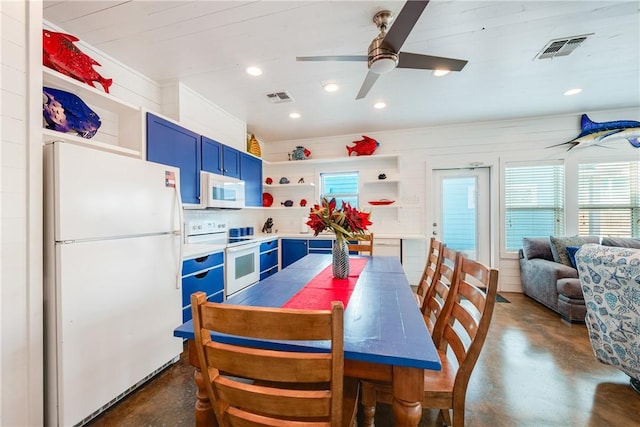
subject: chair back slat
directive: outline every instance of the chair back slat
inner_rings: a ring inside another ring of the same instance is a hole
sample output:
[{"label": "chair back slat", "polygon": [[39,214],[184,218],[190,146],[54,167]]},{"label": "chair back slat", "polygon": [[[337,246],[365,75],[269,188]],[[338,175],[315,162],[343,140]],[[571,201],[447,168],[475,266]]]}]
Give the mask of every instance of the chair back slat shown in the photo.
[{"label": "chair back slat", "polygon": [[[498,280],[498,270],[485,266],[479,262],[462,257],[458,265],[456,275],[456,282],[453,288],[456,296],[447,321],[440,345],[441,351],[445,353],[449,348],[455,353],[459,366],[456,378],[456,388],[460,383],[464,390],[486,338],[494,309],[497,292]],[[485,289],[484,293],[481,289]]]},{"label": "chair back slat", "polygon": [[373,256],[374,233],[370,233],[358,236],[358,240],[352,243],[348,241],[348,248],[349,252],[356,252],[360,255],[366,255]]},{"label": "chair back slat", "polygon": [[[206,388],[220,427],[253,426],[295,426],[295,421],[314,426],[340,426],[342,422],[344,352],[344,309],[341,302],[333,302],[330,310],[302,310],[239,306],[207,302],[205,293],[197,292],[191,298],[196,350]],[[308,341],[321,340],[330,342],[330,348],[314,351],[293,351],[292,343],[299,340]],[[271,349],[261,349],[251,345],[251,339],[286,340],[290,345],[278,345]],[[212,332],[230,335],[224,338],[225,343],[212,339]]]},{"label": "chair back slat", "polygon": [[443,322],[446,317],[447,312],[453,303],[449,297],[452,285],[455,281],[456,270],[456,266],[458,259],[461,255],[456,251],[443,246],[441,250],[441,258],[431,286],[426,293],[422,308],[423,317],[431,334],[435,344],[437,347],[444,328]]},{"label": "chair back slat", "polygon": [[416,293],[418,304],[421,308],[427,291],[434,282],[434,278],[442,258],[442,253],[443,243],[432,236],[427,255],[427,261],[418,285]]}]

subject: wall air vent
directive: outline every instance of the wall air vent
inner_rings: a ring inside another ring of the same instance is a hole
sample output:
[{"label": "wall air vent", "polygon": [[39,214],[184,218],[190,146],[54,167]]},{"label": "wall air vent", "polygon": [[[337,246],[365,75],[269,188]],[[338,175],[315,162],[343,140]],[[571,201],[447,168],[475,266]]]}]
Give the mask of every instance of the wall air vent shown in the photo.
[{"label": "wall air vent", "polygon": [[537,59],[545,59],[568,55],[585,41],[588,37],[593,35],[593,33],[583,35],[551,40],[545,46],[536,56]]},{"label": "wall air vent", "polygon": [[279,92],[274,92],[266,94],[267,99],[272,103],[276,104],[289,102],[293,102],[293,98],[285,91],[277,91]]}]

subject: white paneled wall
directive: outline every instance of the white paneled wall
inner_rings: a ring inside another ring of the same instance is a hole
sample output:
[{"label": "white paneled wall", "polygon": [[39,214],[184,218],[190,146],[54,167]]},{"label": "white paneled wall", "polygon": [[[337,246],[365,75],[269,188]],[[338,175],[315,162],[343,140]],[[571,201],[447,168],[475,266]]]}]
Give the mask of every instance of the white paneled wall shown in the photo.
[{"label": "white paneled wall", "polygon": [[1,1],[0,6],[0,30],[2,39],[0,85],[2,105],[0,111],[1,128],[0,155],[0,274],[0,426],[42,426],[43,385],[42,334],[42,188],[40,136],[39,128],[33,125],[34,118],[41,117],[41,113],[33,107],[41,102],[41,80],[31,75],[30,66],[34,61],[41,62],[41,4],[37,2],[13,2]]},{"label": "white paneled wall", "polygon": [[[262,158],[275,162],[286,160],[289,152],[299,145],[307,147],[312,153],[312,158],[346,157],[347,153],[345,147],[365,134],[378,140],[381,144],[374,155],[387,154],[400,154],[400,203],[409,207],[399,209],[398,223],[388,231],[423,234],[427,237],[432,221],[430,207],[430,178],[432,169],[469,168],[475,161],[491,168],[491,225],[492,264],[500,268],[500,291],[521,291],[517,254],[500,254],[500,237],[503,231],[500,221],[501,204],[501,166],[505,161],[563,159],[567,165],[574,164],[580,159],[587,158],[622,160],[640,157],[640,151],[632,147],[624,140],[613,142],[609,148],[594,147],[587,149],[577,149],[567,152],[567,147],[546,148],[552,145],[570,140],[580,134],[580,118],[582,111],[574,114],[535,117],[511,120],[446,125],[427,128],[357,134],[313,139],[272,142],[266,142]],[[588,112],[591,119],[598,122],[624,119],[638,120],[640,112],[637,108]],[[414,242],[410,244],[412,261],[405,267],[412,278],[426,253],[426,245]],[[287,214],[281,215],[274,211],[274,221],[287,223],[292,221]],[[567,221],[567,231],[572,232],[571,222]],[[279,173],[286,174],[285,164]]]},{"label": "white paneled wall", "polygon": [[246,151],[246,123],[234,117],[181,82],[174,82],[163,86],[162,93],[163,107],[161,113],[177,121],[187,128],[224,144],[242,151]]}]

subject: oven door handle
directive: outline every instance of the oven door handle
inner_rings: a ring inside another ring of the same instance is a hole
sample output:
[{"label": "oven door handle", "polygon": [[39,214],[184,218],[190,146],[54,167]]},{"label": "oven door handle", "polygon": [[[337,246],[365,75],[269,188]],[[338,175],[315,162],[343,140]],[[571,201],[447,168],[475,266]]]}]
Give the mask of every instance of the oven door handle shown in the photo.
[{"label": "oven door handle", "polygon": [[253,250],[258,247],[259,247],[260,243],[256,243],[252,244],[245,244],[237,246],[231,247],[227,247],[227,252],[232,253],[249,251]]}]

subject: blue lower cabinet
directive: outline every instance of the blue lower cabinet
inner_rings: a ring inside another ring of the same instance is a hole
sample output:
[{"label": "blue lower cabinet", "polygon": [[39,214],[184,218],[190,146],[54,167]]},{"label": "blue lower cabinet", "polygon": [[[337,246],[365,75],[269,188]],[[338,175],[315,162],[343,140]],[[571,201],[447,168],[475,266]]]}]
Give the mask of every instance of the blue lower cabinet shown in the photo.
[{"label": "blue lower cabinet", "polygon": [[[190,299],[192,294],[200,291],[205,292],[209,301],[216,302],[222,302],[224,298],[224,264],[219,264],[217,266],[189,274],[182,277],[182,293],[183,323],[191,319],[191,312]],[[183,262],[183,275],[186,267],[188,268],[193,260],[188,260]],[[213,258],[223,263],[223,256],[219,257],[214,254]]]},{"label": "blue lower cabinet", "polygon": [[282,239],[281,244],[282,242],[282,268],[284,268],[307,255],[308,251],[308,241],[304,239]]},{"label": "blue lower cabinet", "polygon": [[326,254],[332,252],[332,240],[320,239],[315,240],[308,240],[309,253],[322,253]]},{"label": "blue lower cabinet", "polygon": [[278,268],[277,265],[273,267],[260,273],[260,280],[263,280],[272,275],[278,272]]},{"label": "blue lower cabinet", "polygon": [[278,239],[274,239],[264,242],[262,242],[260,246],[260,280],[268,277],[278,271],[279,248],[278,243]]}]

